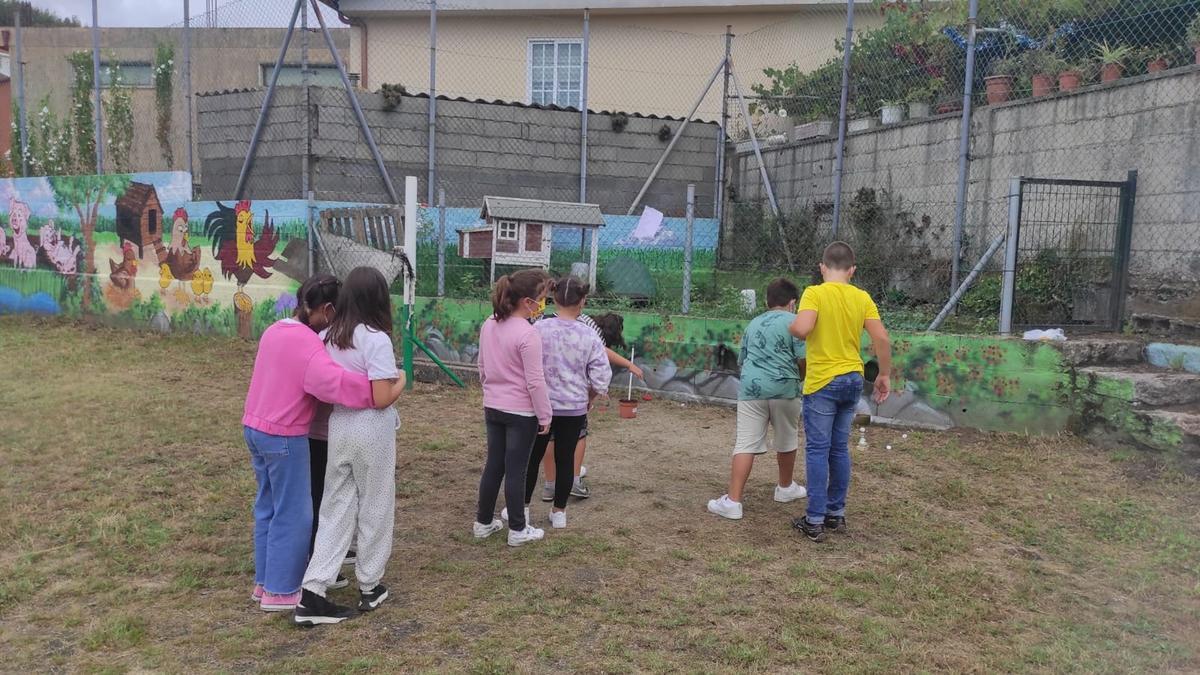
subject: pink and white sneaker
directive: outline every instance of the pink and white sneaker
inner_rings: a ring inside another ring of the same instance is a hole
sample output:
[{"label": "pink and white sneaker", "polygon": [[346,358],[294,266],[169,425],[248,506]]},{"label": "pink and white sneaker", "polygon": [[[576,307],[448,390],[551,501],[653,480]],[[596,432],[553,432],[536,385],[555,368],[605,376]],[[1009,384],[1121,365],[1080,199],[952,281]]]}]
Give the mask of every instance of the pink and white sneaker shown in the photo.
[{"label": "pink and white sneaker", "polygon": [[301,596],[301,591],[288,594],[276,594],[264,591],[260,605],[260,609],[265,612],[278,612],[293,611],[300,600]]},{"label": "pink and white sneaker", "polygon": [[252,602],[259,603],[262,601],[263,596],[265,592],[264,587],[260,584],[256,584],[252,592],[251,598]]}]

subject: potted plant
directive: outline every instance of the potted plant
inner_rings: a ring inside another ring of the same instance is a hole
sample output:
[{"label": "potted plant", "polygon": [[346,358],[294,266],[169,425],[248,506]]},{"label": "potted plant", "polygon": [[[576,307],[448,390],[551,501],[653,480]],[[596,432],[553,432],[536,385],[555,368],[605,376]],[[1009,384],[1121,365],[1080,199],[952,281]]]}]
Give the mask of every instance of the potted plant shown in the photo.
[{"label": "potted plant", "polygon": [[933,101],[937,100],[944,86],[944,80],[939,77],[934,77],[921,86],[910,90],[906,98],[909,119],[916,119],[930,116]]},{"label": "potted plant", "polygon": [[1178,56],[1178,51],[1167,45],[1158,45],[1148,47],[1143,51],[1142,55],[1145,61],[1147,73],[1156,73],[1166,71],[1171,67],[1171,62]]},{"label": "potted plant", "polygon": [[1021,72],[1021,62],[1015,58],[1006,58],[996,61],[992,66],[991,75],[985,78],[987,104],[993,105],[1006,102],[1011,98],[1016,76]]},{"label": "potted plant", "polygon": [[401,107],[404,97],[407,93],[406,88],[401,84],[394,84],[386,83],[381,85],[380,91],[383,99],[383,110],[390,112],[395,110]]},{"label": "potted plant", "polygon": [[904,121],[904,102],[899,100],[886,100],[881,102],[881,114],[880,118],[883,125],[895,124]]},{"label": "potted plant", "polygon": [[1064,69],[1058,74],[1059,92],[1070,92],[1078,89],[1082,84],[1086,76],[1086,66],[1073,64],[1063,62]]},{"label": "potted plant", "polygon": [[1040,49],[1026,51],[1022,56],[1024,62],[1025,70],[1030,78],[1033,97],[1042,97],[1053,93],[1055,88],[1055,80],[1058,74],[1066,69],[1064,61],[1051,51]]},{"label": "potted plant", "polygon": [[1106,42],[1096,45],[1096,55],[1101,64],[1100,73],[1102,83],[1109,83],[1120,79],[1123,75],[1126,60],[1133,54],[1133,48],[1127,45],[1112,47]]},{"label": "potted plant", "polygon": [[1193,48],[1195,57],[1195,63],[1200,65],[1200,14],[1197,14],[1188,27],[1187,34],[1189,45]]}]

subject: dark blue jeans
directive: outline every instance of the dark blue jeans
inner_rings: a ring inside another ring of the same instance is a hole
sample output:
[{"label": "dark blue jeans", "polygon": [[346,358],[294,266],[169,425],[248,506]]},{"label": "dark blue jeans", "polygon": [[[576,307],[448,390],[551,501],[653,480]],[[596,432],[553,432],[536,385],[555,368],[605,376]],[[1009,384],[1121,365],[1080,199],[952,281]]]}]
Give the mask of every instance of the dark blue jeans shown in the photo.
[{"label": "dark blue jeans", "polygon": [[847,373],[837,377],[815,393],[804,396],[803,419],[806,442],[806,476],[808,496],[807,517],[810,523],[823,523],[826,516],[843,516],[850,479],[851,464],[849,452],[849,441],[855,410],[862,393],[864,381],[861,374]]}]

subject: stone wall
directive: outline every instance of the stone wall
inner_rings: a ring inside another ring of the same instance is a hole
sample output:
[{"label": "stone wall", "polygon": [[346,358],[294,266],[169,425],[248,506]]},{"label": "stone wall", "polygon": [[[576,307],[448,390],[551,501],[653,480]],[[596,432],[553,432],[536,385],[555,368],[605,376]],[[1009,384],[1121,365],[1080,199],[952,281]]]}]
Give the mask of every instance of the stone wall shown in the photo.
[{"label": "stone wall", "polygon": [[[438,184],[447,191],[447,203],[454,206],[478,206],[487,194],[566,201],[578,201],[580,166],[580,112],[508,104],[439,99],[437,107]],[[311,91],[312,187],[318,199],[388,202],[388,197],[343,90],[313,87]],[[665,125],[673,131],[680,121],[630,116],[623,132],[614,131],[610,113],[591,113],[589,121],[588,202],[599,203],[605,213],[624,214],[667,145],[657,133]],[[209,95],[199,98],[199,135],[205,194],[232,195],[263,96],[261,89]],[[301,195],[301,166],[306,144],[304,91],[300,88],[279,88],[276,93],[246,192],[263,198]],[[381,94],[359,92],[359,98],[398,191],[405,175],[418,175],[423,201],[428,167],[428,97],[406,95],[395,111],[384,111]],[[693,122],[688,127],[642,202],[672,215],[683,215],[687,183],[696,184],[698,217],[712,215],[717,135],[717,125]]]},{"label": "stone wall", "polygon": [[[1188,67],[1038,99],[1027,99],[977,109],[972,118],[969,201],[965,231],[970,260],[977,259],[990,240],[1007,226],[1009,181],[1016,176],[1120,181],[1132,170],[1139,170],[1132,244],[1130,310],[1135,313],[1163,314],[1200,322],[1200,302],[1195,300],[1200,278],[1200,149],[1195,131],[1200,124],[1200,68]],[[861,187],[890,190],[919,220],[926,216],[947,258],[955,214],[960,114],[948,114],[849,134],[847,139],[843,199],[846,204]],[[763,157],[782,208],[831,203],[836,140],[823,138],[764,149]],[[737,152],[730,161],[730,181],[739,200],[750,201],[766,199],[753,153]],[[737,236],[727,229],[725,237]]]}]

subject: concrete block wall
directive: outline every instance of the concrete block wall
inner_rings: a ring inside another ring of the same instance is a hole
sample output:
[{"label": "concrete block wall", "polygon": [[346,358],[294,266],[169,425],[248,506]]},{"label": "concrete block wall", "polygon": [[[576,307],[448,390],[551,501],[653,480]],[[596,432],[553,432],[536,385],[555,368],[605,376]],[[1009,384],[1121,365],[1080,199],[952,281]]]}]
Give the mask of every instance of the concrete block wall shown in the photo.
[{"label": "concrete block wall", "polygon": [[[579,200],[581,115],[577,112],[454,100],[437,101],[437,179],[451,206],[478,206],[486,194],[568,201]],[[388,197],[343,90],[313,87],[310,94],[312,188],[317,199],[388,202]],[[605,213],[624,214],[668,144],[657,136],[663,124],[675,131],[680,121],[632,117],[622,132],[615,131],[609,113],[589,113],[588,202],[599,203]],[[231,195],[264,94],[256,90],[210,95],[199,98],[201,160],[205,171],[204,194]],[[246,189],[257,198],[296,197],[305,141],[304,91],[300,88],[278,88]],[[712,217],[718,126],[695,121],[689,125],[641,202],[678,217],[684,214],[688,182],[697,185],[697,217]],[[382,95],[359,91],[358,98],[397,187],[405,175],[418,175],[423,199],[428,170],[428,97],[405,96],[396,111],[384,111]]]},{"label": "concrete block wall", "polygon": [[[971,124],[971,158],[966,237],[975,258],[996,234],[1007,228],[1009,180],[1016,176],[1122,181],[1131,168],[1139,171],[1132,246],[1130,310],[1167,314],[1194,312],[1200,279],[1200,140],[1194,130],[1200,125],[1200,67],[1188,67],[1038,99],[1027,99],[976,109]],[[917,218],[928,217],[933,231],[953,231],[961,116],[952,113],[851,134],[847,137],[843,200],[848,202],[860,186],[891,190]],[[765,149],[762,156],[782,208],[831,203],[836,140],[818,139]],[[730,181],[740,200],[766,200],[753,153],[735,153],[730,161]]]}]

